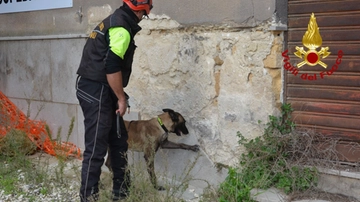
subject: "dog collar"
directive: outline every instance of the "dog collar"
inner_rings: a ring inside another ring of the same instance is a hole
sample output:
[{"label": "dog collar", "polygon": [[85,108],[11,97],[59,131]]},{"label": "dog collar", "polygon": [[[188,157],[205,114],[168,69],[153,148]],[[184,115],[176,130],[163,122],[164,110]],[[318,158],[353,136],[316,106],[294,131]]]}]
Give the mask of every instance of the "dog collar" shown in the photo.
[{"label": "dog collar", "polygon": [[168,133],[168,130],[167,129],[160,118],[159,117],[157,118],[158,122],[165,132]]}]

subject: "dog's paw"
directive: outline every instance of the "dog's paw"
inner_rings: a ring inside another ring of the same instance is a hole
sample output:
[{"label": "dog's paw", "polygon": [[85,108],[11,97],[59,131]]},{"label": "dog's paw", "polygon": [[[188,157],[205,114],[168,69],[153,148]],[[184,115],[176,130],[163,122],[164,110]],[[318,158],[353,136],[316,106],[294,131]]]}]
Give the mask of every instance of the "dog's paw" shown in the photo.
[{"label": "dog's paw", "polygon": [[200,146],[198,145],[193,145],[191,148],[192,151],[197,152],[200,150]]}]

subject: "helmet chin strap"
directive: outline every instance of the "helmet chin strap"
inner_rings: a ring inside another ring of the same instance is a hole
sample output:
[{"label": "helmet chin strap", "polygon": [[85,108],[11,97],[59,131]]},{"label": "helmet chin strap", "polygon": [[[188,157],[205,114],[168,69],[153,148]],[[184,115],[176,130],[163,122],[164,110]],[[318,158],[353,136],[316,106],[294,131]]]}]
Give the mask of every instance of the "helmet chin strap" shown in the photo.
[{"label": "helmet chin strap", "polygon": [[[146,15],[146,13],[145,11],[142,11],[142,15],[140,19],[139,16],[139,12],[141,11],[133,11],[137,17],[137,23],[138,23],[142,20],[144,15]],[[143,14],[144,12],[145,14]]]}]

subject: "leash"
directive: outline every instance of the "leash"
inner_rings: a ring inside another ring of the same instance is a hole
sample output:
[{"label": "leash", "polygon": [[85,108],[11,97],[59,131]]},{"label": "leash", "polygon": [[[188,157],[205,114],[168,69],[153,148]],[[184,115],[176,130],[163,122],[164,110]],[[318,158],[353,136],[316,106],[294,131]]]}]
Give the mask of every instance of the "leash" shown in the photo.
[{"label": "leash", "polygon": [[116,120],[117,124],[117,135],[119,139],[121,138],[121,134],[120,123],[120,113],[119,112],[115,115],[117,116]]},{"label": "leash", "polygon": [[[117,124],[117,135],[119,139],[121,138],[121,134],[120,121],[120,117],[121,117],[119,112],[117,112],[116,116],[117,116],[116,120]],[[127,104],[128,111],[130,111],[129,98],[130,98],[129,95],[125,92],[124,92],[126,100],[126,104]]]}]

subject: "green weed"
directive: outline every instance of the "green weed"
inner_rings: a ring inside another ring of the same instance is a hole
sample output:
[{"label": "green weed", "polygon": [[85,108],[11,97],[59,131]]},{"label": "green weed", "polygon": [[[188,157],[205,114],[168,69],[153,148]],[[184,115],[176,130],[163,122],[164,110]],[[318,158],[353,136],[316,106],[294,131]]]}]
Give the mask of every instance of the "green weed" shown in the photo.
[{"label": "green weed", "polygon": [[291,113],[293,110],[289,104],[282,104],[281,116],[277,117],[272,115],[269,116],[269,121],[266,125],[263,135],[254,139],[248,140],[239,132],[236,133],[239,138],[239,144],[245,147],[246,152],[241,155],[240,160],[240,164],[238,168],[229,167],[228,175],[225,181],[220,185],[219,192],[219,202],[252,202],[250,191],[255,188],[266,189],[271,187],[275,187],[281,189],[287,194],[296,191],[304,191],[317,184],[318,176],[317,170],[314,168],[295,166],[288,162],[288,158],[291,154],[287,149],[291,141],[291,133],[296,126],[291,120]]}]

